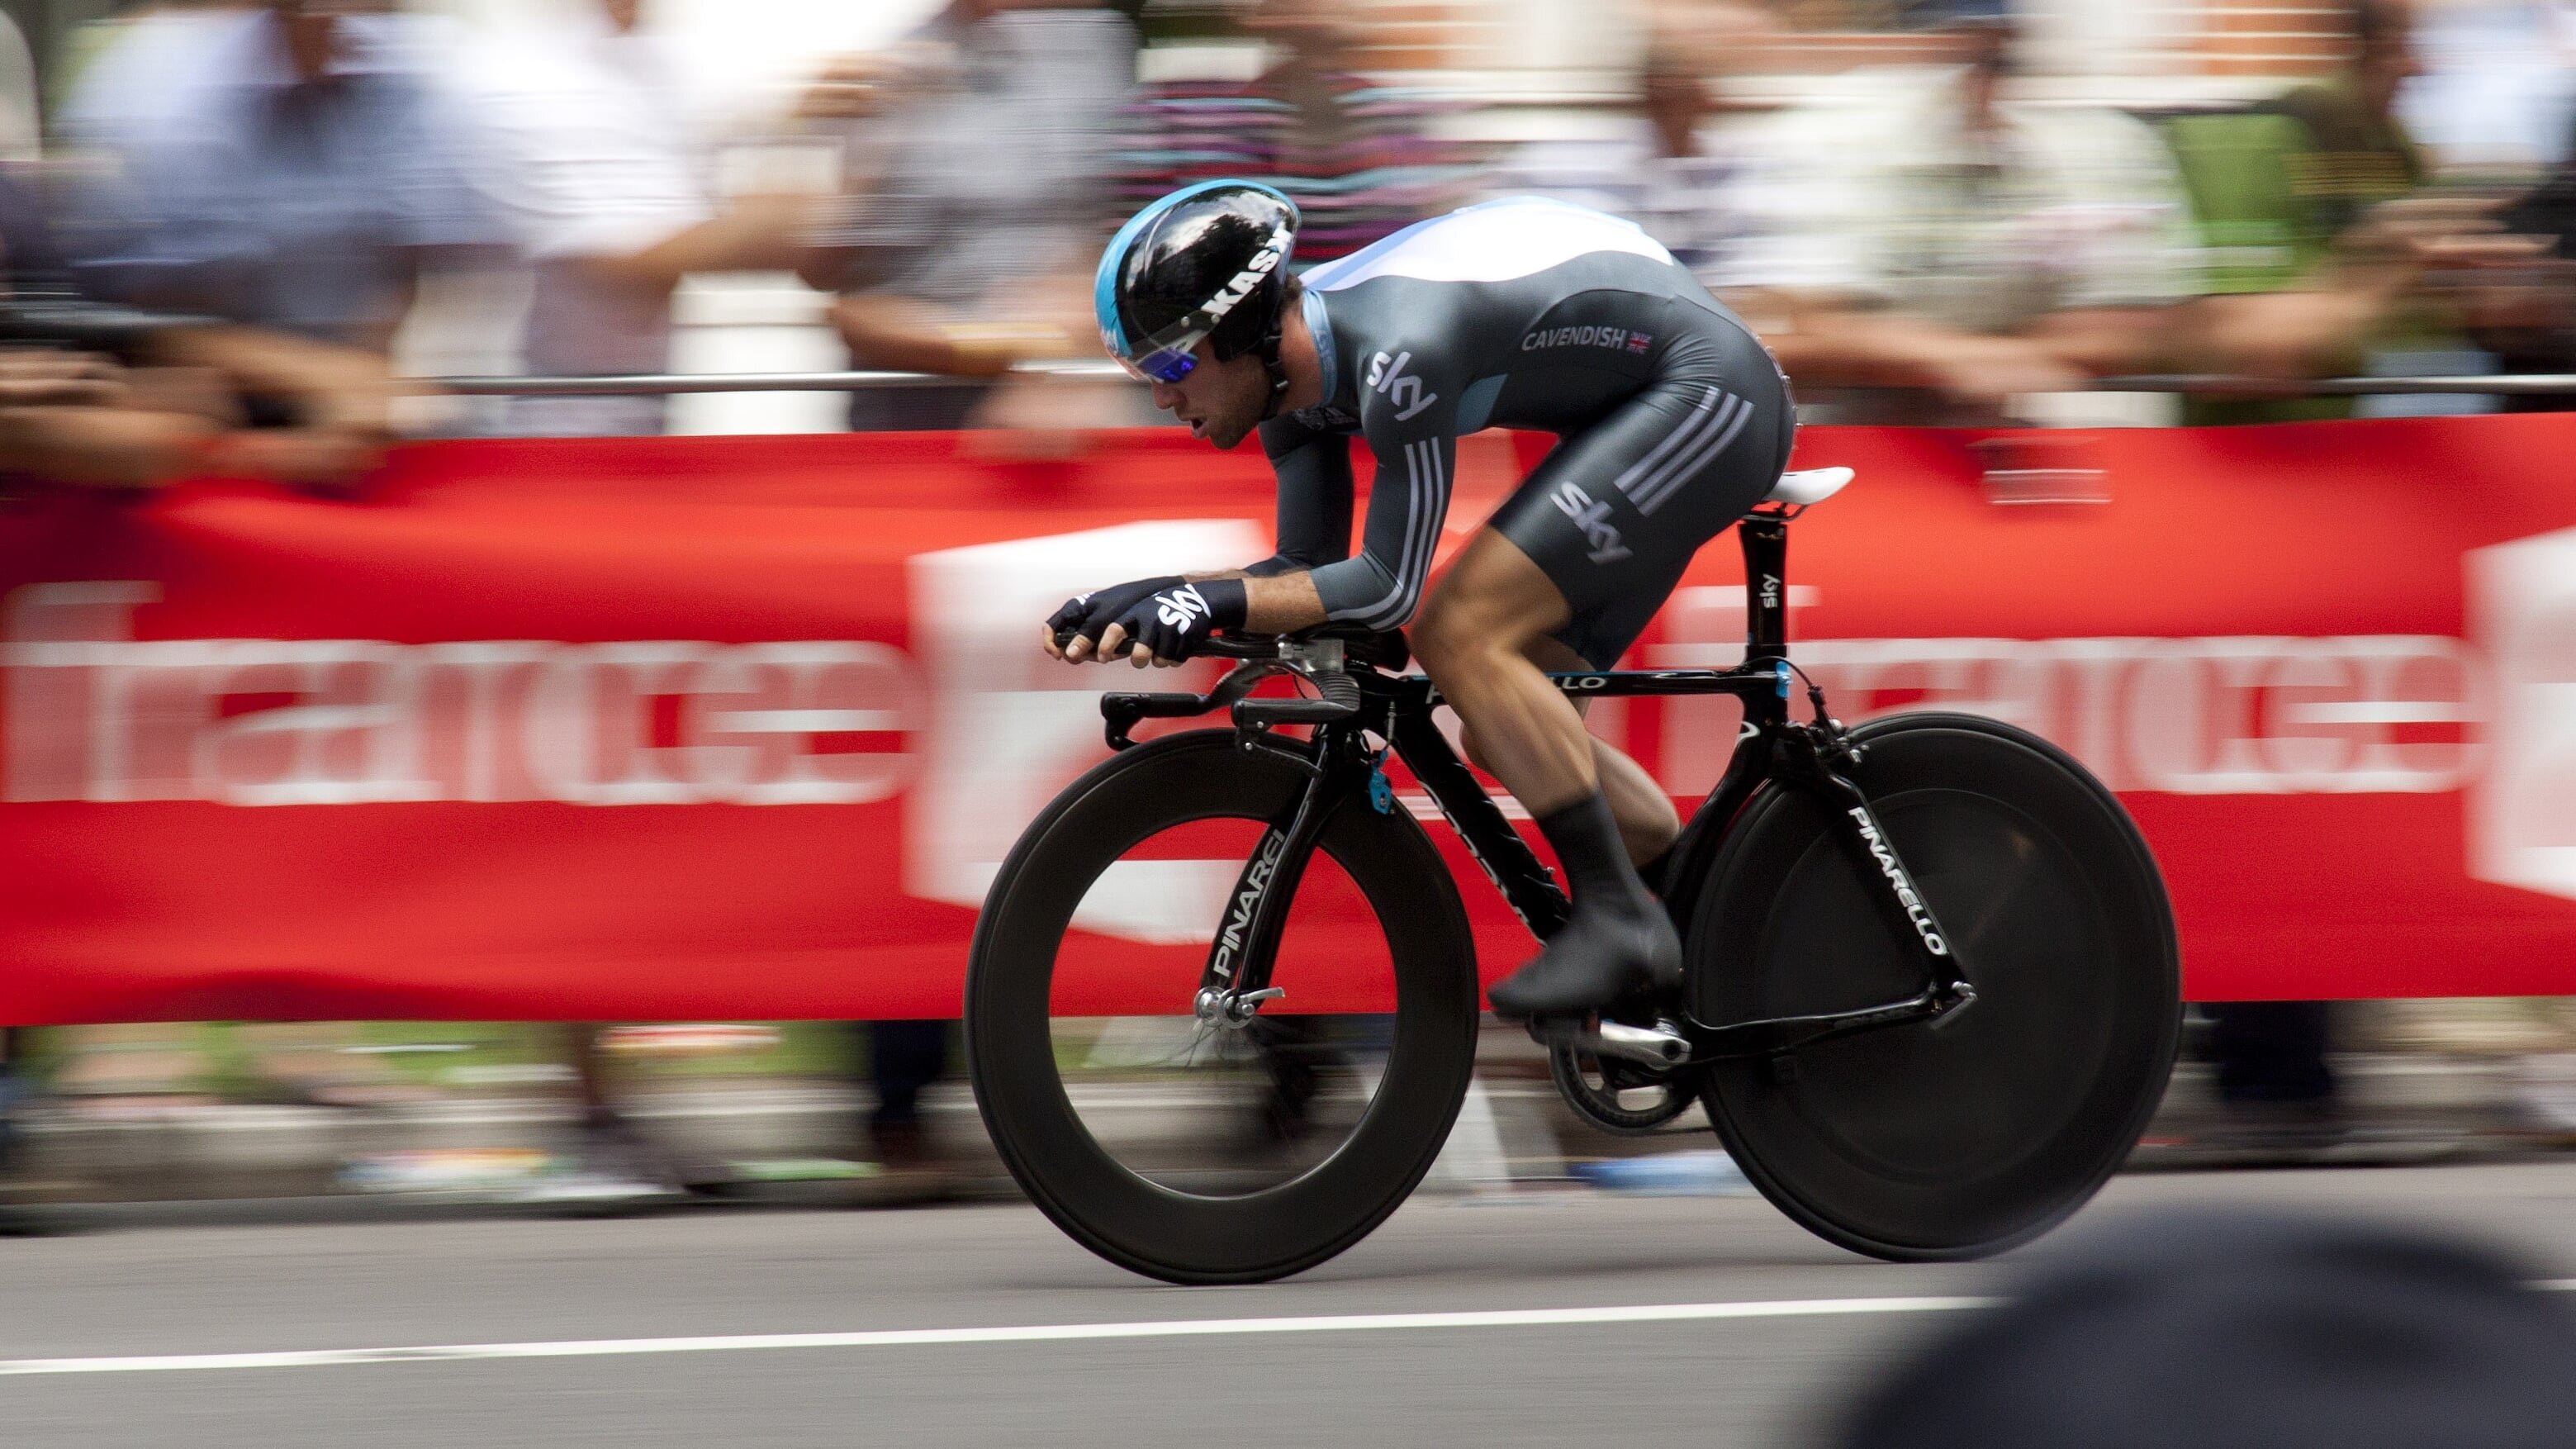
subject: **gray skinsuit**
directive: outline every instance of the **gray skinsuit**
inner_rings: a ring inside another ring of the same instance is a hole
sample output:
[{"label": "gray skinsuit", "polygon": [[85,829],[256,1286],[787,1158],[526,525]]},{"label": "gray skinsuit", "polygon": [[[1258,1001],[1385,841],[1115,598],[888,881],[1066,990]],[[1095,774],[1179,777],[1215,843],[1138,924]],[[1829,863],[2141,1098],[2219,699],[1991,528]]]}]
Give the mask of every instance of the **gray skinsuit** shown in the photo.
[{"label": "gray skinsuit", "polygon": [[[1490,520],[1557,583],[1573,613],[1558,637],[1596,667],[1611,668],[1673,590],[1695,550],[1739,518],[1773,486],[1787,462],[1795,423],[1784,377],[1752,333],[1639,228],[1606,214],[1552,200],[1517,198],[1471,207],[1422,223],[1304,275],[1303,315],[1320,350],[1326,401],[1262,425],[1260,439],[1278,474],[1278,554],[1248,571],[1259,576],[1309,569],[1331,619],[1386,630],[1403,625],[1417,608],[1448,505],[1456,439],[1492,425],[1547,431],[1562,441]],[[1379,461],[1359,556],[1349,556],[1354,487],[1348,439],[1357,433]]]}]

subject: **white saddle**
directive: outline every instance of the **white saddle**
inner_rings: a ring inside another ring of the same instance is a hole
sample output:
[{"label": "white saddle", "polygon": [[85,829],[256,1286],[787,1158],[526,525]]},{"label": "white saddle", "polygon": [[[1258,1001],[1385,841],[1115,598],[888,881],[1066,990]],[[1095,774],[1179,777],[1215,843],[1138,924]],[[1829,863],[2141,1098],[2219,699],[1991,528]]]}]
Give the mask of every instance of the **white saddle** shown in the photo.
[{"label": "white saddle", "polygon": [[1856,475],[1848,466],[1786,472],[1763,501],[1802,508],[1824,501],[1850,483]]}]

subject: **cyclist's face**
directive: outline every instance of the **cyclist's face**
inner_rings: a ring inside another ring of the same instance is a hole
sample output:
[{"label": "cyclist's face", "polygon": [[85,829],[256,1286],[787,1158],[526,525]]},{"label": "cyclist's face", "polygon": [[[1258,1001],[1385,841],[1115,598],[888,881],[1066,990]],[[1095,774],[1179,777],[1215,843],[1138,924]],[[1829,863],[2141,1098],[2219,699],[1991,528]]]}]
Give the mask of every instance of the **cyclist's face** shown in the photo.
[{"label": "cyclist's face", "polygon": [[1201,341],[1195,351],[1197,367],[1177,383],[1153,385],[1152,395],[1155,405],[1191,425],[1193,434],[1227,450],[1239,444],[1260,421],[1268,401],[1269,379],[1258,358],[1247,354],[1225,363],[1215,360],[1211,342]]}]

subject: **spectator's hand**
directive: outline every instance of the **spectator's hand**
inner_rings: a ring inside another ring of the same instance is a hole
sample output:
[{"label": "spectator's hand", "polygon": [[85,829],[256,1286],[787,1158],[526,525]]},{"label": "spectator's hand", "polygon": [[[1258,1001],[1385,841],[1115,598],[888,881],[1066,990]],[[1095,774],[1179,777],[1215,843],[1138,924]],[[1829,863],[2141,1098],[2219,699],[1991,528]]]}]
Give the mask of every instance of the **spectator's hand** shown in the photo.
[{"label": "spectator's hand", "polygon": [[130,392],[130,406],[136,409],[199,418],[224,428],[238,427],[242,421],[242,404],[221,372],[208,368],[180,366],[154,366],[128,369],[124,376]]},{"label": "spectator's hand", "polygon": [[110,359],[93,355],[32,348],[0,349],[0,408],[84,406],[112,407],[125,405],[130,397],[123,370]]},{"label": "spectator's hand", "polygon": [[937,84],[955,65],[952,48],[934,44],[911,44],[880,51],[846,55],[829,62],[795,107],[794,117],[805,120],[864,120],[876,117],[912,95]]},{"label": "spectator's hand", "polygon": [[220,450],[225,472],[264,479],[305,490],[345,494],[380,464],[387,444],[385,438],[329,428],[300,428],[237,432],[226,437]]},{"label": "spectator's hand", "polygon": [[0,466],[62,484],[139,492],[163,486],[189,474],[206,471],[206,449],[219,436],[204,417],[124,406],[27,405],[0,408]]},{"label": "spectator's hand", "polygon": [[2497,216],[2503,199],[2452,195],[2403,197],[2373,206],[2336,241],[2347,258],[2363,263],[2390,263],[2430,270],[2455,271],[2522,264],[2548,254],[2549,239],[2505,233]]},{"label": "spectator's hand", "polygon": [[2039,344],[2023,338],[1953,335],[1932,340],[1916,362],[1929,387],[1953,403],[1999,412],[2013,395],[2078,391],[2087,386],[2089,377]]},{"label": "spectator's hand", "polygon": [[382,354],[244,327],[215,325],[169,329],[160,339],[161,352],[169,361],[208,368],[220,374],[238,396],[276,398],[291,406],[295,427],[229,434],[219,450],[221,471],[269,477],[295,486],[318,489],[344,489],[372,470],[395,438],[395,402],[429,389],[397,382]]},{"label": "spectator's hand", "polygon": [[400,385],[386,372],[372,370],[334,379],[310,391],[302,400],[304,428],[372,442],[380,448],[390,443],[396,433],[393,416],[397,400],[413,391]]},{"label": "spectator's hand", "polygon": [[2544,256],[2516,265],[2481,268],[2461,278],[2453,296],[2463,323],[2485,345],[2501,351],[2518,352],[2549,346],[2548,340],[2576,332],[2576,260]]},{"label": "spectator's hand", "polygon": [[1122,415],[1125,403],[1116,385],[1105,380],[1016,373],[1000,380],[970,414],[961,446],[968,455],[979,458],[1020,461],[1075,458],[1089,448],[1089,432]]}]

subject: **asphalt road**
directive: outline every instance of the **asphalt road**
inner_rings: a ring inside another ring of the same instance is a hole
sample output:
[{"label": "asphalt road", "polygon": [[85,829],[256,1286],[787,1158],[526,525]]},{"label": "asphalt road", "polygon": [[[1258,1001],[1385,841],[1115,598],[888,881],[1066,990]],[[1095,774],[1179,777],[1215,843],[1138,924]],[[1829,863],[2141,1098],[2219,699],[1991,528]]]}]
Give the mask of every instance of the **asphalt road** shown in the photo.
[{"label": "asphalt road", "polygon": [[[0,1440],[14,1446],[363,1449],[367,1446],[1155,1445],[1532,1445],[1615,1441],[1760,1446],[1801,1443],[1846,1395],[1955,1310],[1848,1302],[1990,1294],[2051,1243],[1989,1265],[1889,1266],[1855,1259],[1801,1233],[1757,1199],[1618,1199],[1570,1191],[1481,1200],[1419,1199],[1355,1252],[1298,1280],[1259,1288],[1184,1290],[1149,1284],[1095,1261],[1022,1206],[886,1213],[702,1211],[615,1222],[452,1216],[334,1223],[288,1208],[267,1221],[206,1221],[182,1212],[63,1238],[0,1240]],[[2120,1179],[2068,1233],[2114,1229],[2122,1216],[2192,1203],[2295,1205],[2444,1224],[2520,1247],[2541,1275],[2576,1278],[2576,1163],[2477,1167],[2139,1176]],[[1839,1306],[1762,1316],[1545,1321],[1547,1310],[1816,1302]],[[1145,1336],[1011,1334],[925,1344],[917,1330],[1173,1324]],[[486,1347],[451,1361],[354,1361],[331,1351],[420,1346],[587,1345],[584,1350]],[[1194,1322],[1355,1317],[1294,1332],[1207,1333]],[[736,1336],[870,1333],[884,1339],[744,1346]],[[1390,1327],[1364,1316],[1482,1314]],[[183,1360],[101,1373],[98,1358]],[[284,1363],[203,1355],[294,1354]]]}]

